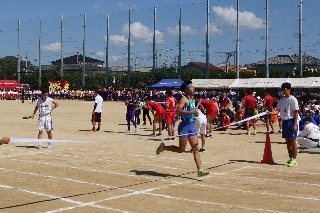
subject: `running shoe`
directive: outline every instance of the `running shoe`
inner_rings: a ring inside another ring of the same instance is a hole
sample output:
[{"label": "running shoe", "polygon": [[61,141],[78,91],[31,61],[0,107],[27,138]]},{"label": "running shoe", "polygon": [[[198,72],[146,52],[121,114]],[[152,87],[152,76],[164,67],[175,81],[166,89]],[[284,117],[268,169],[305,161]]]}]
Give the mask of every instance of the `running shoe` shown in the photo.
[{"label": "running shoe", "polygon": [[172,137],[168,140],[173,140],[171,141],[175,140],[175,137]]},{"label": "running shoe", "polygon": [[142,126],[145,126],[146,124],[147,123],[143,123]]},{"label": "running shoe", "polygon": [[162,136],[162,133],[158,133],[158,134],[155,135],[157,136]]},{"label": "running shoe", "polygon": [[210,135],[208,134],[206,134],[205,137],[210,137]]},{"label": "running shoe", "polygon": [[284,165],[284,166],[288,166],[291,162],[290,158]]},{"label": "running shoe", "polygon": [[290,167],[297,166],[297,162],[292,160],[291,161],[287,166]]},{"label": "running shoe", "polygon": [[247,132],[246,135],[250,135],[250,132]]},{"label": "running shoe", "polygon": [[135,127],[134,132],[137,133],[138,131],[138,127]]},{"label": "running shoe", "polygon": [[165,144],[162,142],[158,147],[156,151],[157,156],[158,155],[165,150],[164,149]]},{"label": "running shoe", "polygon": [[96,129],[94,128],[92,128],[91,132],[96,132]]},{"label": "running shoe", "polygon": [[253,135],[257,135],[257,132],[255,131],[254,130]]},{"label": "running shoe", "polygon": [[130,132],[130,130],[128,130],[124,133],[129,134]]},{"label": "running shoe", "polygon": [[48,142],[47,145],[48,143],[48,148],[52,148],[52,142]]},{"label": "running shoe", "polygon": [[99,126],[96,130],[96,131],[100,131],[100,127]]},{"label": "running shoe", "polygon": [[205,152],[205,148],[201,147],[203,148],[200,148],[199,152]]},{"label": "running shoe", "polygon": [[278,133],[282,133],[282,132],[281,128],[278,132]]},{"label": "running shoe", "polygon": [[275,131],[273,130],[268,133],[270,134],[275,134]]},{"label": "running shoe", "polygon": [[149,136],[154,137],[157,135],[154,133],[153,133]]},{"label": "running shoe", "polygon": [[42,145],[40,144],[38,144],[37,148],[40,149],[42,149]]},{"label": "running shoe", "polygon": [[209,174],[209,172],[204,169],[200,169],[198,172],[198,177],[200,177],[205,176]]}]

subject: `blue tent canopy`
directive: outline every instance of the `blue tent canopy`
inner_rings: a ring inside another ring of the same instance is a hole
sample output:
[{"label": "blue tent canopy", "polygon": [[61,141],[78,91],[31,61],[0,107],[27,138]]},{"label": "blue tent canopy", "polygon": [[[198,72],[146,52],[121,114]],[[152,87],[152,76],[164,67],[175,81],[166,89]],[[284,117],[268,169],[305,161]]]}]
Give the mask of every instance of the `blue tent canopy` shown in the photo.
[{"label": "blue tent canopy", "polygon": [[162,80],[155,84],[151,86],[148,86],[149,89],[180,89],[181,86],[183,82],[181,79],[162,79]]}]

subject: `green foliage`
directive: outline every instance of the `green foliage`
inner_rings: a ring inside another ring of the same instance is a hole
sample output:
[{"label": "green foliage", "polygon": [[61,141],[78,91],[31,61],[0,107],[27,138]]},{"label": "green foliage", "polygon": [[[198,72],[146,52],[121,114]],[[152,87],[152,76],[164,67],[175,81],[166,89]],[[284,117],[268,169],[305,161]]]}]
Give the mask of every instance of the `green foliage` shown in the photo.
[{"label": "green foliage", "polygon": [[[20,76],[20,83],[30,84],[29,85],[31,89],[40,89],[49,87],[49,81],[54,80],[65,80],[69,81],[69,89],[89,89],[104,88],[105,86],[105,74],[87,74],[85,77],[85,87],[82,88],[82,75],[80,71],[68,72],[64,72],[63,76],[61,76],[59,66],[55,70],[42,73],[41,80],[41,88],[38,88],[38,80],[39,78],[38,73],[23,73],[24,67],[22,62],[20,68],[21,71]],[[163,79],[177,78],[178,74],[175,67],[171,66],[172,67],[161,67],[151,72],[131,72],[131,87],[136,88],[142,88],[156,83]],[[8,56],[0,59],[0,79],[17,79],[17,65],[18,61],[16,57],[12,56]],[[127,73],[120,75],[108,75],[108,85],[114,88],[119,89],[127,87],[128,77]],[[183,70],[182,68],[181,75],[182,80],[201,79],[205,79],[205,70]],[[282,78],[286,77],[295,78],[299,77],[299,70],[284,72],[280,70],[271,69],[269,72],[269,78]],[[226,73],[219,70],[209,70],[209,79],[236,79],[236,72],[232,72]],[[256,73],[248,72],[239,72],[239,78],[265,78],[265,71],[262,69],[258,69]],[[309,70],[304,66],[303,71],[303,77],[316,77],[320,76],[320,70]],[[28,66],[31,70],[34,65],[29,62]]]}]

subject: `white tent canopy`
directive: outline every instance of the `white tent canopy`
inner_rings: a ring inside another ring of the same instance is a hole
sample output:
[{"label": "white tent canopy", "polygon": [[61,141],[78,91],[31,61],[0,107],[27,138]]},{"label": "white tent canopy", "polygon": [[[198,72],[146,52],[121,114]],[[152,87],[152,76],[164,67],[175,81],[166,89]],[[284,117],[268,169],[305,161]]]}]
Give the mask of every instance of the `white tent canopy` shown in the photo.
[{"label": "white tent canopy", "polygon": [[292,88],[320,88],[320,77],[311,77],[307,78],[258,78],[236,79],[193,79],[192,81],[195,88],[205,88],[209,89],[226,88],[280,88],[283,83],[287,82],[291,83]]}]

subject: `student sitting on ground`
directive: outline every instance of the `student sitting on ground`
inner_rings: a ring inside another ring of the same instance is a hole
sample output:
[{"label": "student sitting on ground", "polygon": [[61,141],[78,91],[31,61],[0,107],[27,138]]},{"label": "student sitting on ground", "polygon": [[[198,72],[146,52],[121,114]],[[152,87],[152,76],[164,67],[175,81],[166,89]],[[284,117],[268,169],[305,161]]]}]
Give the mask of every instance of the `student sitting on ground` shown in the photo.
[{"label": "student sitting on ground", "polygon": [[304,122],[305,125],[304,128],[297,137],[297,143],[300,144],[300,148],[313,148],[317,146],[319,146],[320,132],[319,127],[312,123],[311,117],[306,117],[303,122]]}]

